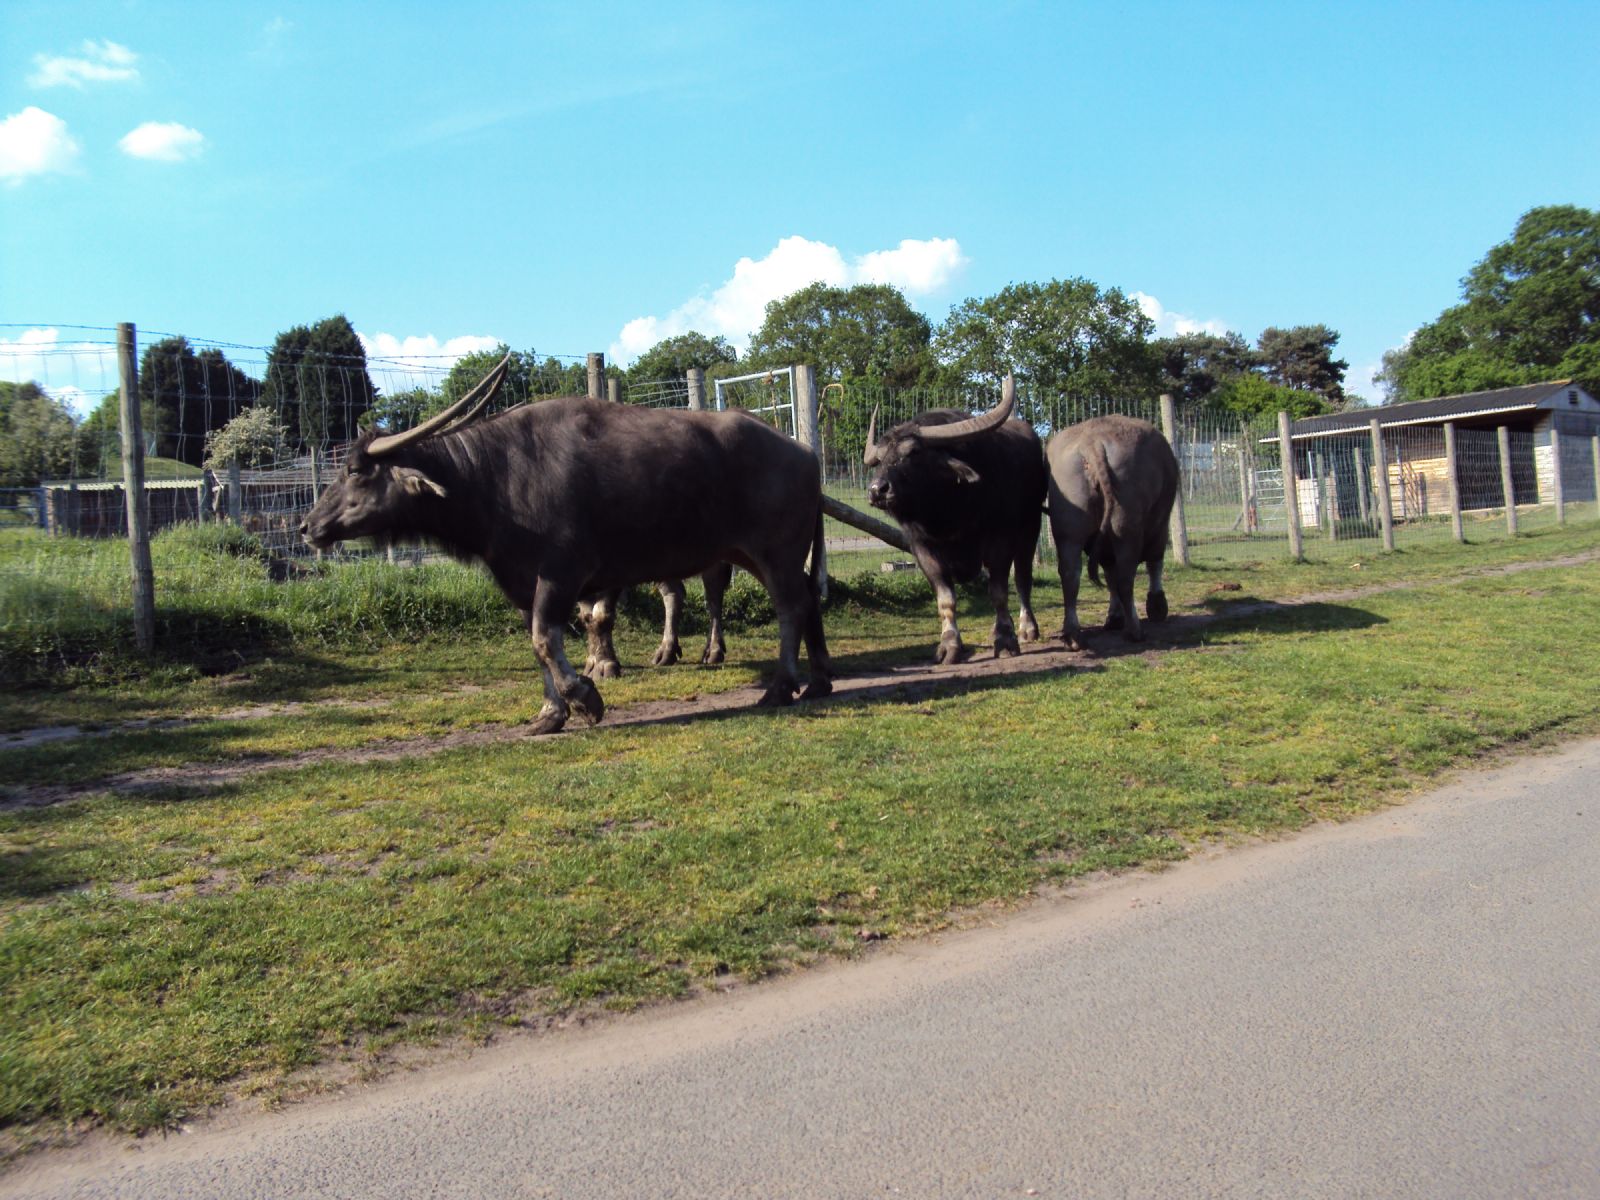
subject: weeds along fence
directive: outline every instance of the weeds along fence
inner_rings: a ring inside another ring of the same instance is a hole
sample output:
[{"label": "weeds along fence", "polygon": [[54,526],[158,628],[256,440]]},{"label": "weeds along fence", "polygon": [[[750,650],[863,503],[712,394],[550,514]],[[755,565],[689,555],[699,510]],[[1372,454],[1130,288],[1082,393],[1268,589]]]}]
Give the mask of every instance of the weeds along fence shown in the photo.
[{"label": "weeds along fence", "polygon": [[[0,374],[76,410],[82,419],[23,435],[15,418],[0,470],[34,463],[35,484],[0,488],[0,654],[67,662],[125,634],[142,585],[153,592],[152,638],[179,644],[257,635],[263,623],[346,638],[364,630],[377,640],[476,622],[505,623],[505,610],[481,574],[413,552],[350,544],[334,556],[313,555],[299,542],[298,525],[362,428],[377,421],[390,430],[409,428],[471,387],[448,358],[335,355],[308,349],[297,358],[259,348],[168,337],[147,340],[125,398],[116,330],[75,330],[72,341],[0,337]],[[1286,421],[1251,423],[1221,412],[1175,411],[1155,397],[1042,393],[1022,387],[1018,413],[1044,437],[1094,416],[1120,412],[1162,426],[1181,464],[1181,505],[1173,523],[1174,557],[1205,566],[1276,556],[1357,556],[1444,539],[1479,540],[1567,521],[1595,519],[1600,437],[1565,414],[1521,430],[1439,425],[1290,433],[1293,455],[1282,454]],[[741,407],[815,449],[830,497],[867,512],[864,450],[874,413],[880,433],[931,408],[986,408],[998,395],[816,383],[808,369],[636,382],[606,372],[602,355],[518,358],[496,409],[575,392],[663,408]],[[902,557],[854,523],[828,518],[829,552]],[[129,507],[122,430],[138,425],[141,505]],[[130,570],[129,512],[137,512],[148,534],[149,578],[141,585],[137,550]],[[1054,558],[1045,527],[1039,557]]]}]

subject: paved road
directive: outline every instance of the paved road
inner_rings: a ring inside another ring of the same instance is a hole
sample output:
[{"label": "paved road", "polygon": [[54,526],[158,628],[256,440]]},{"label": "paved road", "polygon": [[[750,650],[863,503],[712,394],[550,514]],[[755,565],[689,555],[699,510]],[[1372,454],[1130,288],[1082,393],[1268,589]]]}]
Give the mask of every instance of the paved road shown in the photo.
[{"label": "paved road", "polygon": [[0,1181],[0,1195],[115,1197],[1009,1197],[1600,1197],[1600,740],[1477,774],[1398,809],[1277,843],[1217,853],[1162,874],[1110,881],[992,923],[769,984],[575,1031],[519,1040],[352,1096],[219,1121],[198,1132],[130,1147],[104,1142],[30,1165]]}]

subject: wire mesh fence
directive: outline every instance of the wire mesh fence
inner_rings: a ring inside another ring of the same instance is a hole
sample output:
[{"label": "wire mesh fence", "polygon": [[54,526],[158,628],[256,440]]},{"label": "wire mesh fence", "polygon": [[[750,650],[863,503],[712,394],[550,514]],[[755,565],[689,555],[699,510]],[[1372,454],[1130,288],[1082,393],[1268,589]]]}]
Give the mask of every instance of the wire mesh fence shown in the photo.
[{"label": "wire mesh fence", "polygon": [[[324,567],[300,542],[298,525],[363,428],[408,429],[463,394],[494,361],[492,354],[464,370],[455,359],[282,352],[174,337],[147,338],[138,383],[146,466],[145,506],[163,552],[156,555],[158,599],[230,593],[235,622],[264,596],[258,588],[310,578]],[[1530,429],[1446,428],[1438,424],[1385,429],[1379,446],[1365,429],[1295,439],[1287,464],[1274,426],[1212,411],[1179,412],[1170,434],[1180,465],[1181,493],[1190,559],[1200,564],[1287,555],[1291,523],[1297,523],[1307,555],[1372,554],[1388,530],[1399,548],[1458,537],[1481,540],[1564,520],[1596,520],[1600,421],[1562,413]],[[73,341],[38,344],[0,335],[0,378],[21,382],[80,415],[23,452],[19,433],[0,457],[0,638],[9,644],[128,611],[131,601],[126,559],[127,505],[123,490],[114,331],[77,329]],[[816,441],[825,488],[832,497],[864,512],[870,473],[863,460],[870,424],[879,435],[931,408],[978,410],[997,402],[999,394],[828,384],[817,393]],[[1161,424],[1154,397],[1050,394],[1022,388],[1017,409],[1046,442],[1056,432],[1094,416],[1117,413]],[[793,372],[775,371],[711,381],[703,406],[742,408],[793,435],[798,399]],[[517,356],[495,410],[586,390],[585,360],[575,356]],[[683,409],[692,402],[688,380],[623,380],[623,403]],[[890,551],[856,527],[828,518],[829,551]],[[424,556],[353,543],[339,551],[342,558],[376,558],[375,569],[418,564]],[[37,481],[22,485],[2,472],[27,468],[33,453]],[[232,555],[225,571],[196,548]],[[1053,557],[1046,525],[1041,534],[1040,558]],[[247,416],[256,423],[227,441]]]}]

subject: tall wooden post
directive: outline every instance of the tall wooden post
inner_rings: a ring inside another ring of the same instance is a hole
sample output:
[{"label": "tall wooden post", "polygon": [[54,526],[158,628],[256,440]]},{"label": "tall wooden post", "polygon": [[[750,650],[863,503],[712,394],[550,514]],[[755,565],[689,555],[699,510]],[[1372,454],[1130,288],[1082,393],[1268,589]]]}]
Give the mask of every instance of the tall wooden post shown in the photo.
[{"label": "tall wooden post", "polygon": [[600,399],[604,397],[605,359],[603,353],[595,352],[587,354],[587,394],[590,399]]},{"label": "tall wooden post", "polygon": [[1502,486],[1508,534],[1514,537],[1518,531],[1518,525],[1508,427],[1501,425],[1497,430]]},{"label": "tall wooden post", "polygon": [[1596,435],[1591,438],[1592,461],[1592,473],[1597,511],[1600,511],[1600,435]]},{"label": "tall wooden post", "polygon": [[[1170,533],[1175,559],[1180,565],[1187,566],[1191,563],[1187,534],[1183,487],[1181,479],[1170,518]],[[1174,400],[1170,394],[1161,394],[1160,399],[1160,409],[1164,435],[1176,454],[1178,447]]]},{"label": "tall wooden post", "polygon": [[[818,420],[818,392],[813,368],[808,365],[798,364],[793,367],[792,376],[794,429],[796,440],[808,448],[818,461],[819,475],[823,473],[824,465],[821,460]],[[827,596],[826,550],[824,545],[816,551],[821,557],[816,569],[820,584],[820,598],[825,600]]]},{"label": "tall wooden post", "polygon": [[227,507],[229,521],[237,526],[242,526],[242,479],[240,465],[236,458],[228,462]]},{"label": "tall wooden post", "polygon": [[1278,414],[1278,424],[1280,455],[1291,555],[1295,562],[1304,561],[1303,542],[1301,529],[1290,418],[1287,412],[1281,410]]},{"label": "tall wooden post", "polygon": [[135,641],[139,651],[147,653],[153,649],[155,621],[153,568],[150,553],[148,507],[145,492],[144,450],[137,378],[136,333],[133,323],[120,323],[117,328],[122,452],[128,531],[132,561],[133,608]]},{"label": "tall wooden post", "polygon": [[705,407],[705,380],[703,368],[691,367],[686,371],[689,410],[702,411]]},{"label": "tall wooden post", "polygon": [[616,404],[621,402],[620,391],[620,379],[615,376],[608,376],[606,380],[606,391],[609,402]]},{"label": "tall wooden post", "polygon": [[1465,542],[1459,479],[1456,427],[1454,422],[1445,422],[1444,427],[1447,480],[1450,492],[1452,536],[1457,543]]},{"label": "tall wooden post", "polygon": [[1372,447],[1375,479],[1384,551],[1394,551],[1395,543],[1392,504],[1385,444],[1379,418],[1372,418],[1369,425]]},{"label": "tall wooden post", "polygon": [[1565,522],[1563,478],[1561,456],[1561,441],[1559,433],[1553,425],[1550,432],[1552,467],[1552,484],[1554,496],[1554,508],[1557,524],[1563,526]]},{"label": "tall wooden post", "polygon": [[1241,511],[1240,524],[1248,535],[1255,532],[1249,485],[1249,471],[1247,463],[1245,446],[1241,445],[1238,454]]}]

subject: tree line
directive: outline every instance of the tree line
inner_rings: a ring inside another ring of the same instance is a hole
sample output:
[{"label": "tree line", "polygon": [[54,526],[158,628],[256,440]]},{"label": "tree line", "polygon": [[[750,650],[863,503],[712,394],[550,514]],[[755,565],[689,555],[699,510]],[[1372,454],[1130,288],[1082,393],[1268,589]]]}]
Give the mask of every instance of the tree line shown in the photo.
[{"label": "tree line", "polygon": [[[723,337],[690,332],[662,340],[620,372],[625,387],[680,378],[693,366],[712,379],[805,362],[816,369],[820,383],[844,383],[846,395],[910,389],[945,404],[976,390],[993,390],[1007,371],[1015,373],[1028,405],[1041,406],[1051,398],[1126,400],[1171,393],[1182,408],[1213,410],[1246,419],[1283,410],[1298,418],[1336,410],[1356,401],[1344,388],[1347,363],[1335,356],[1340,335],[1325,324],[1269,327],[1252,343],[1236,332],[1158,336],[1139,304],[1119,289],[1076,278],[1010,285],[992,296],[963,300],[936,326],[891,285],[811,285],[770,303],[743,356]],[[196,351],[183,337],[166,338],[143,349],[139,380],[141,414],[149,451],[192,467],[229,455],[251,464],[306,447],[348,441],[365,428],[407,429],[460,397],[508,352],[512,359],[504,395],[512,402],[586,390],[585,366],[502,346],[461,357],[439,386],[380,392],[368,373],[364,348],[347,318],[337,315],[278,334],[258,381],[213,347]],[[1567,377],[1600,395],[1600,213],[1572,206],[1535,207],[1462,279],[1462,299],[1385,357],[1379,381],[1393,402]],[[0,384],[0,486],[28,486],[45,478],[98,473],[118,444],[119,408],[114,393],[81,423],[35,383]],[[839,414],[853,428],[864,414]]]}]

